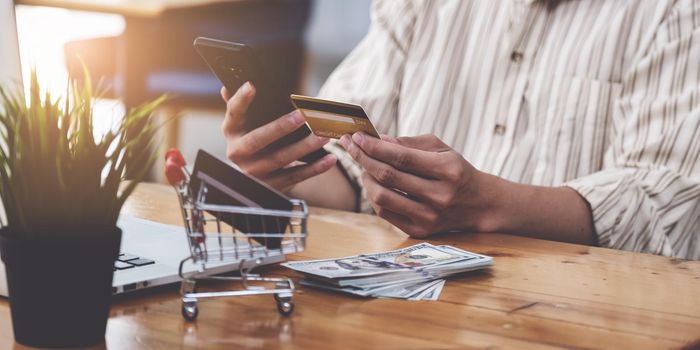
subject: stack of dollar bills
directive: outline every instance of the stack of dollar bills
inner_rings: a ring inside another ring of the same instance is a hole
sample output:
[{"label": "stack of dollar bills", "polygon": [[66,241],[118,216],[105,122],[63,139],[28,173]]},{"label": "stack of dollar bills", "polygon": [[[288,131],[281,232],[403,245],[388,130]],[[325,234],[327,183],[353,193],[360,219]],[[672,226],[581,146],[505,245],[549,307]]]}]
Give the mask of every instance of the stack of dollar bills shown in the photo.
[{"label": "stack of dollar bills", "polygon": [[366,297],[397,298],[415,300],[437,300],[444,285],[446,277],[460,273],[489,267],[493,265],[493,258],[470,252],[446,245],[434,245],[427,243],[421,243],[409,247],[387,252],[330,259],[288,262],[281,264],[305,275],[300,284],[304,285]]}]

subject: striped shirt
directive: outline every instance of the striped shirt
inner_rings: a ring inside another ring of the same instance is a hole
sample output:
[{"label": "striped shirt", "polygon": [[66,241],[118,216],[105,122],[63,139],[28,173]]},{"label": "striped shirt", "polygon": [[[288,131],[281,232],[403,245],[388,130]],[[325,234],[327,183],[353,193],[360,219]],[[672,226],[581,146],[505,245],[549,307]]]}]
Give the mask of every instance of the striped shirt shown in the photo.
[{"label": "striped shirt", "polygon": [[[521,183],[546,186],[570,186],[589,202],[600,246],[700,260],[700,30],[700,1],[612,0],[561,1],[556,7],[543,1],[513,0],[488,0],[376,1],[372,7],[372,24],[366,37],[331,75],[320,92],[321,97],[361,104],[381,132],[404,137],[432,133],[459,152],[479,170]],[[368,208],[360,180],[361,169],[336,145],[329,145],[356,186],[364,208]]]}]

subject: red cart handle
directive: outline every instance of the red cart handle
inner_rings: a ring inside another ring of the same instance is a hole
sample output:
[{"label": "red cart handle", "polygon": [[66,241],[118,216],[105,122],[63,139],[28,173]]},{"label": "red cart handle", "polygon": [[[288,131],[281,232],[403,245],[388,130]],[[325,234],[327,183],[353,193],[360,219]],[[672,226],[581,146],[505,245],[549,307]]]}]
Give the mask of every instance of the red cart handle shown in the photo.
[{"label": "red cart handle", "polygon": [[171,185],[176,186],[186,181],[187,179],[187,175],[184,169],[186,162],[184,158],[179,150],[174,148],[167,151],[165,155],[165,174],[168,181]]}]

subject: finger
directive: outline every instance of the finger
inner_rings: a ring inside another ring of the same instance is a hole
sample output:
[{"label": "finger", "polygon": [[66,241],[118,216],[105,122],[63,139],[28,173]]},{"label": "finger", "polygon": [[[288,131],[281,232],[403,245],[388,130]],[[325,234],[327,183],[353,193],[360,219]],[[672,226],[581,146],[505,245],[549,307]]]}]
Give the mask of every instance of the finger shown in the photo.
[{"label": "finger", "polygon": [[264,181],[274,188],[285,190],[298,183],[327,171],[335,165],[337,158],[333,155],[329,154],[318,160],[310,164],[298,165],[282,169],[265,178]]},{"label": "finger", "polygon": [[407,217],[403,215],[398,214],[387,209],[383,209],[379,211],[375,208],[375,212],[377,213],[377,216],[382,218],[395,226],[405,233],[411,235],[409,232],[416,232],[417,230],[416,225]]},{"label": "finger", "polygon": [[429,236],[431,232],[428,231],[412,222],[409,218],[405,216],[391,211],[387,209],[382,209],[377,215],[395,226],[405,233],[412,237],[417,238],[423,238]]},{"label": "finger", "polygon": [[319,137],[313,134],[309,134],[304,139],[287,146],[267,152],[264,151],[250,160],[251,166],[247,170],[253,174],[264,174],[279,169],[283,168],[306,155],[311,153],[319,149],[329,142],[328,138]]},{"label": "finger", "polygon": [[369,136],[363,133],[355,133],[352,137],[352,141],[356,144],[370,157],[388,164],[400,170],[428,178],[440,178],[441,163],[435,152],[431,152],[412,148],[377,139]]},{"label": "finger", "polygon": [[420,198],[426,198],[433,185],[433,181],[399,170],[388,164],[375,159],[367,155],[361,148],[351,141],[344,140],[340,141],[349,144],[346,149],[356,162],[360,164],[365,171],[367,173],[383,186],[389,188],[395,188]]},{"label": "finger", "polygon": [[271,122],[255,129],[236,139],[233,148],[232,157],[241,160],[247,159],[260,153],[266,147],[272,143],[291,133],[303,125],[304,121],[303,117],[299,111],[296,110]]},{"label": "finger", "polygon": [[255,96],[256,92],[255,87],[249,82],[245,82],[227,102],[227,112],[222,127],[225,134],[229,134],[239,132],[244,120],[247,111]]},{"label": "finger", "polygon": [[396,137],[394,137],[390,135],[384,134],[380,134],[380,138],[385,141],[398,144],[399,142]]},{"label": "finger", "polygon": [[226,102],[232,97],[230,93],[228,91],[225,86],[222,86],[220,93],[224,102]]},{"label": "finger", "polygon": [[381,207],[370,201],[370,204],[372,207],[376,216],[380,217],[384,219],[398,228],[404,232],[408,230],[412,230],[413,226],[415,225],[410,217],[394,212],[386,208]]},{"label": "finger", "polygon": [[390,212],[409,218],[415,227],[412,229],[421,228],[426,229],[433,226],[437,218],[437,214],[433,209],[422,203],[413,200],[391,189],[384,187],[371,176],[367,175],[362,175],[363,183],[367,191],[368,198],[375,208],[380,217],[381,212],[387,210]]},{"label": "finger", "polygon": [[398,138],[388,135],[382,134],[381,139],[389,142],[411,148],[434,152],[449,151],[451,148],[434,135],[428,134],[412,137],[398,137]]}]

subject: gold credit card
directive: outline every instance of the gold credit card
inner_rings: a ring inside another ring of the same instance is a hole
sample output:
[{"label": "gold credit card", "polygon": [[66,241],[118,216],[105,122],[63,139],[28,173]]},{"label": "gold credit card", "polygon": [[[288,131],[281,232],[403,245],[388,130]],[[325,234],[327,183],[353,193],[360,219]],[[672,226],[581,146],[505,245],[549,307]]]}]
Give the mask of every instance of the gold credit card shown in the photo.
[{"label": "gold credit card", "polygon": [[380,138],[376,129],[365,112],[360,106],[298,95],[290,95],[292,102],[295,106],[302,114],[313,133],[319,136],[338,139],[343,135],[347,134],[351,135],[361,131],[376,138]]}]

